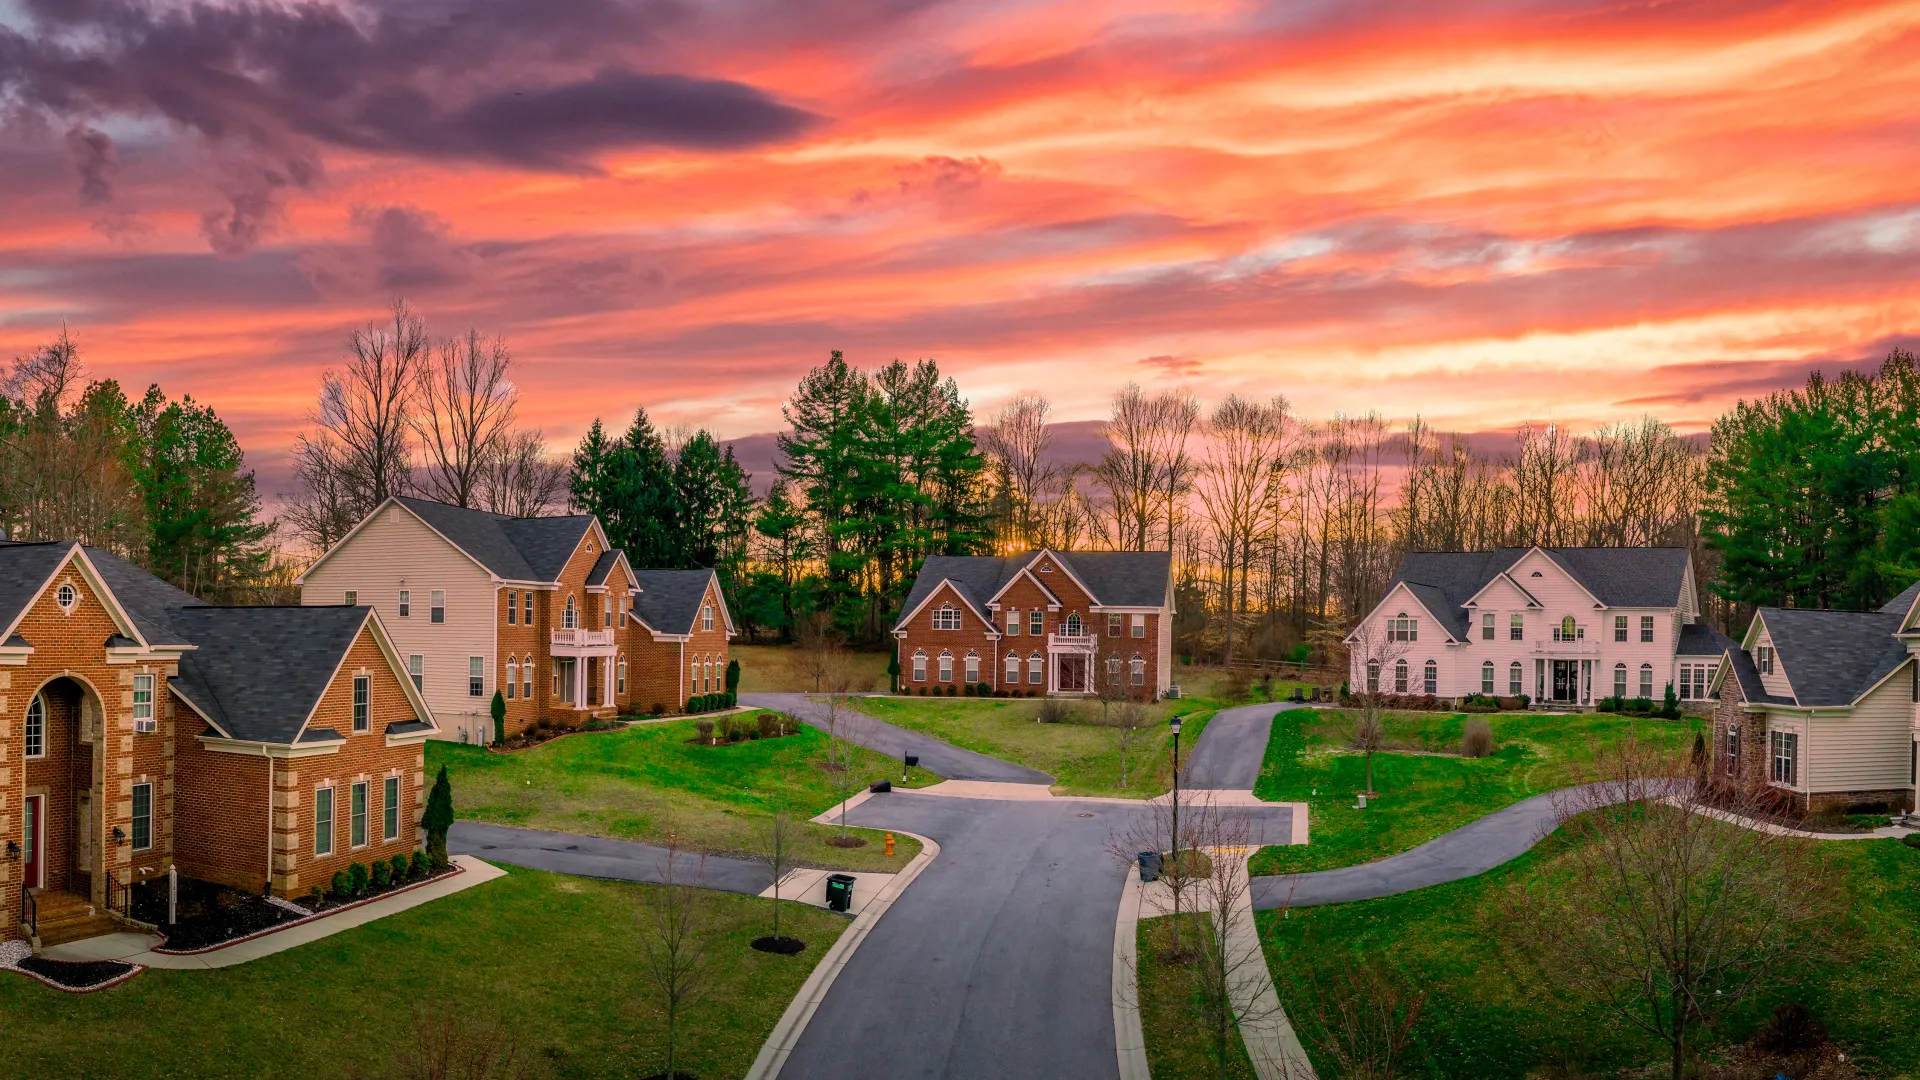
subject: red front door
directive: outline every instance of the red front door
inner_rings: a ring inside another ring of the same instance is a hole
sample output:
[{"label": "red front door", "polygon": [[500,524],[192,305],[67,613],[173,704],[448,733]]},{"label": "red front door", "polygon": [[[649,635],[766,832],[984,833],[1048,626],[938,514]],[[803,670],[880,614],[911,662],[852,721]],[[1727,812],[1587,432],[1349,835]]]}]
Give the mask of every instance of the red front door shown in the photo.
[{"label": "red front door", "polygon": [[25,797],[24,816],[25,822],[23,846],[24,850],[25,884],[27,888],[44,888],[44,794]]}]

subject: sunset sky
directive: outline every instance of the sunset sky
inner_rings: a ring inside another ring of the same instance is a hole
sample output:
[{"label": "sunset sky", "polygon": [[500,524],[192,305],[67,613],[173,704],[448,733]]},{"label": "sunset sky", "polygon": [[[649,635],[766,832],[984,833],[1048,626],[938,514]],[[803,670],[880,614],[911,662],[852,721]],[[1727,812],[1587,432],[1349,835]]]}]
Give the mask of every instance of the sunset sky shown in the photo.
[{"label": "sunset sky", "polygon": [[770,431],[799,374],[838,347],[860,364],[935,356],[982,414],[1025,389],[1047,393],[1064,421],[1095,419],[1124,382],[1289,398],[1307,418],[1370,409],[1480,432],[1536,419],[1583,427],[1649,412],[1696,432],[1735,399],[1877,357],[1920,336],[1920,2],[1774,3],[1727,0],[1108,0],[1104,3],[874,0],[412,0],[384,5],[0,0],[0,357],[23,352],[69,325],[94,373],[209,401],[238,431],[268,490],[324,367],[339,360],[347,333],[403,293],[443,335],[475,326],[509,338],[526,416],[565,450],[596,413],[622,425],[634,406],[732,438]]}]

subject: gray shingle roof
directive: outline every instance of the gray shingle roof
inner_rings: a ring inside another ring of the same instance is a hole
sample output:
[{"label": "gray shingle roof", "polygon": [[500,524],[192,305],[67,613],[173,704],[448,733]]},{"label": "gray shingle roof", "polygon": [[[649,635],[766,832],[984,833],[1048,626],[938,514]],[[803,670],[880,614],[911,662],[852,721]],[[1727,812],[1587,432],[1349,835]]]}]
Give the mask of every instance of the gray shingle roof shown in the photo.
[{"label": "gray shingle roof", "polygon": [[[1166,603],[1171,574],[1171,553],[1163,551],[1070,551],[1054,553],[1070,572],[1085,585],[1097,605],[1121,607],[1159,607]],[[902,606],[902,619],[919,606],[944,580],[950,581],[983,620],[989,617],[984,605],[1024,568],[1031,564],[1037,552],[1026,552],[1005,556],[928,556]]]},{"label": "gray shingle roof", "polygon": [[38,595],[39,591],[73,546],[67,542],[0,544],[0,627],[11,624]]},{"label": "gray shingle roof", "polygon": [[171,626],[167,612],[173,608],[205,606],[202,601],[103,549],[88,547],[86,553],[108,587],[150,645],[192,643]]},{"label": "gray shingle roof", "polygon": [[1920,595],[1920,581],[1916,581],[1877,610],[1881,612],[1898,614],[1904,616],[1912,606],[1916,597]]},{"label": "gray shingle roof", "polygon": [[589,586],[603,585],[606,581],[608,576],[621,557],[621,549],[608,549],[601,553],[586,577],[585,584]]},{"label": "gray shingle roof", "polygon": [[1804,609],[1761,608],[1756,616],[1763,619],[1779,663],[1791,686],[1796,703],[1804,707],[1847,705],[1907,660],[1906,647],[1895,637],[1901,616],[1891,612],[1863,612]]},{"label": "gray shingle roof", "polygon": [[203,605],[170,610],[170,623],[198,647],[182,657],[178,676],[170,682],[194,705],[234,739],[289,744],[295,738],[372,610],[366,607],[326,606],[272,607],[215,607]]},{"label": "gray shingle roof", "polygon": [[408,497],[395,498],[447,539],[501,578],[520,581],[555,581],[594,519],[589,515],[570,515],[522,519]]},{"label": "gray shingle roof", "polygon": [[694,631],[702,600],[715,575],[712,569],[673,570],[651,569],[635,569],[639,593],[634,602],[634,612],[651,628],[665,634],[685,634]]},{"label": "gray shingle roof", "polygon": [[1713,627],[1704,623],[1695,622],[1682,625],[1676,649],[1676,655],[1721,657],[1728,649],[1737,648],[1737,643]]},{"label": "gray shingle roof", "polygon": [[1763,683],[1751,656],[1747,651],[1734,647],[1727,652],[1729,672],[1738,681],[1742,698],[1748,702],[1758,704],[1792,704],[1791,699],[1769,693]]},{"label": "gray shingle roof", "polygon": [[[1545,548],[1541,549],[1602,603],[1611,607],[1677,607],[1684,584],[1689,557],[1685,548]],[[1433,587],[1442,599],[1421,598],[1431,606],[1438,606],[1435,615],[1446,619],[1455,638],[1465,635],[1468,617],[1462,605],[1532,549],[1515,547],[1475,552],[1411,552],[1403,559],[1387,586],[1403,581]]]}]

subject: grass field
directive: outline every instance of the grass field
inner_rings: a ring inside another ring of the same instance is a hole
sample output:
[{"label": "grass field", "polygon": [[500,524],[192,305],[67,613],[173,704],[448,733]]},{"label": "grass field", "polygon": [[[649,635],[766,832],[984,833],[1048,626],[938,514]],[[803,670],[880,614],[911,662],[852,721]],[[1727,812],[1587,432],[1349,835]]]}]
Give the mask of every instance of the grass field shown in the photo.
[{"label": "grass field", "polygon": [[[1465,1080],[1522,1080],[1527,1077],[1598,1075],[1664,1061],[1665,1047],[1629,1030],[1591,1003],[1569,999],[1546,984],[1531,961],[1513,943],[1500,898],[1536,874],[1550,874],[1565,842],[1556,834],[1526,856],[1480,877],[1380,900],[1256,915],[1282,1002],[1311,1049],[1309,976],[1326,979],[1357,956],[1380,956],[1430,995],[1414,1036],[1423,1058],[1400,1075]],[[1920,851],[1882,840],[1828,842],[1855,903],[1842,935],[1855,943],[1845,959],[1795,976],[1790,988],[1752,1003],[1708,1038],[1722,1045],[1744,1041],[1775,1004],[1792,1000],[1809,1007],[1843,1046],[1870,1059],[1865,1072],[1882,1080],[1911,1080],[1920,1074],[1920,1046],[1910,1000],[1920,964]],[[1322,1076],[1333,1075],[1324,1057],[1314,1057]]]},{"label": "grass field", "polygon": [[[776,802],[784,795],[790,814],[801,822],[838,804],[835,775],[823,768],[829,738],[806,725],[786,737],[713,746],[694,745],[694,720],[673,720],[557,739],[526,751],[504,754],[477,747],[433,740],[426,748],[429,773],[447,765],[458,817],[492,823],[658,842],[672,833],[686,846],[712,853],[750,854],[761,845]],[[871,840],[865,848],[841,849],[824,843],[838,829],[809,823],[794,855],[797,864],[860,870],[899,870],[920,850],[917,841],[901,835],[893,858],[883,856],[879,833],[861,833]],[[856,749],[856,791],[875,779],[902,780],[898,761]],[[906,786],[923,786],[939,778],[917,768]]]},{"label": "grass field", "polygon": [[[654,888],[514,870],[509,876],[289,951],[228,969],[193,971],[148,970],[124,985],[93,994],[70,996],[13,973],[0,973],[0,1010],[7,1032],[5,1076],[175,1078],[299,1077],[314,1080],[430,1075],[398,1067],[395,1058],[419,1045],[416,1018],[422,1006],[455,1006],[465,1017],[505,1027],[532,1069],[523,1076],[564,1079],[646,1075],[663,1069],[664,1036],[657,994],[638,973],[642,910]],[[749,941],[768,932],[769,901],[707,894],[701,933],[715,985],[684,1021],[678,1039],[683,1070],[709,1078],[740,1077],[811,970],[847,925],[842,917],[791,902],[782,911],[782,929],[807,941],[806,951],[788,958],[752,950]]]},{"label": "grass field", "polygon": [[1060,794],[1150,798],[1171,787],[1170,737],[1166,721],[1176,710],[1184,714],[1182,744],[1191,748],[1216,706],[1200,700],[1163,701],[1148,707],[1148,721],[1126,751],[1126,782],[1123,786],[1119,729],[1097,723],[1101,711],[1097,702],[1075,703],[1081,722],[1041,724],[1037,722],[1038,699],[873,697],[858,699],[857,707],[886,722],[939,738],[955,745],[1046,772],[1057,779],[1053,790]]},{"label": "grass field", "polygon": [[[1196,968],[1191,964],[1171,965],[1159,962],[1158,954],[1175,947],[1173,916],[1141,920],[1136,928],[1139,960],[1136,975],[1139,1008],[1151,1075],[1160,1080],[1210,1080],[1217,1076],[1217,1067],[1201,1024],[1197,1022],[1198,989],[1195,985]],[[1255,1075],[1243,1045],[1236,1035],[1230,1048],[1227,1075],[1233,1080],[1252,1080]],[[1182,915],[1188,934],[1211,934],[1212,921],[1202,916]]]},{"label": "grass field", "polygon": [[[1522,799],[1575,783],[1581,762],[1590,761],[1596,748],[1616,744],[1630,732],[1639,740],[1679,750],[1690,746],[1702,722],[1695,717],[1679,720],[1631,719],[1610,714],[1490,714],[1496,750],[1491,757],[1476,759],[1421,753],[1375,753],[1372,784],[1380,796],[1365,810],[1355,810],[1355,794],[1365,788],[1365,757],[1344,749],[1350,715],[1339,711],[1290,710],[1276,715],[1256,792],[1260,799],[1309,803],[1309,843],[1304,846],[1264,848],[1253,860],[1254,874],[1306,872],[1359,864],[1402,852]],[[1456,750],[1465,714],[1409,713],[1388,716],[1387,736],[1401,747]]]},{"label": "grass field", "polygon": [[[812,675],[805,670],[806,656],[797,646],[751,645],[730,645],[729,654],[741,664],[740,693],[793,692],[813,693],[817,690]],[[880,652],[850,652],[846,654],[852,676],[851,690],[859,691],[889,689],[888,671],[889,653]]]}]

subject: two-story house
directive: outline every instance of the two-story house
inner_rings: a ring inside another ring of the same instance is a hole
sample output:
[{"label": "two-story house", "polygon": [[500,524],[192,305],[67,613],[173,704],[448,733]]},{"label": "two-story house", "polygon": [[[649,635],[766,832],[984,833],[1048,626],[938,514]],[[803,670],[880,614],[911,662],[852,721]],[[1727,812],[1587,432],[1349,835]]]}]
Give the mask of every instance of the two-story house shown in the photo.
[{"label": "two-story house", "polygon": [[1104,684],[1150,700],[1165,694],[1171,684],[1173,597],[1169,552],[1081,551],[1040,551],[1008,556],[932,556],[924,561],[894,629],[903,690],[937,692],[983,684],[997,691],[1026,694],[1084,695],[1098,693]]},{"label": "two-story house", "polygon": [[1768,785],[1789,793],[1809,812],[1882,806],[1913,810],[1920,773],[1920,633],[1920,584],[1916,584],[1875,612],[1760,608],[1738,646],[1730,646],[1713,687],[1716,697],[1713,766],[1718,777]]},{"label": "two-story house", "polygon": [[1700,622],[1696,580],[1688,551],[1678,548],[1556,548],[1534,547],[1475,552],[1415,552],[1405,556],[1382,598],[1348,636],[1351,685],[1379,692],[1459,699],[1472,694],[1529,698],[1538,704],[1586,707],[1605,697],[1661,699],[1670,683],[1683,701],[1708,698],[1708,684],[1731,640]]},{"label": "two-story house", "polygon": [[103,912],[126,914],[132,886],[175,868],[189,877],[246,889],[298,895],[355,862],[366,863],[413,851],[424,797],[423,741],[434,732],[433,716],[409,681],[379,618],[366,606],[214,608],[106,552],[70,543],[0,543],[0,831],[7,843],[0,864],[0,935],[51,944],[113,929]]},{"label": "two-story house", "polygon": [[516,518],[414,498],[392,497],[371,513],[299,577],[303,604],[369,603],[380,612],[402,654],[410,677],[435,712],[444,738],[481,744],[494,741],[491,700],[498,690],[506,706],[505,735],[515,735],[539,720],[568,724],[630,710],[674,711],[713,680],[705,674],[716,662],[723,678],[733,626],[712,570],[668,571],[633,568],[591,514]]}]

